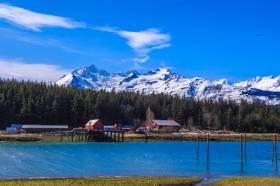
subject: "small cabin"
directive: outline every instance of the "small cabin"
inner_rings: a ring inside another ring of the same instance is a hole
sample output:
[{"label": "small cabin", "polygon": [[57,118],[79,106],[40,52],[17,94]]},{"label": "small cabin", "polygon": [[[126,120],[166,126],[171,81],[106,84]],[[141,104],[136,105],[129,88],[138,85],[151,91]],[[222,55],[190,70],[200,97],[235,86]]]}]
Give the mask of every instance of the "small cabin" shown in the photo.
[{"label": "small cabin", "polygon": [[175,132],[179,131],[179,130],[181,126],[181,125],[176,122],[177,121],[171,120],[152,120],[150,126],[151,131],[160,132]]},{"label": "small cabin", "polygon": [[85,125],[85,129],[90,130],[104,130],[104,125],[100,119],[96,119],[88,121]]}]

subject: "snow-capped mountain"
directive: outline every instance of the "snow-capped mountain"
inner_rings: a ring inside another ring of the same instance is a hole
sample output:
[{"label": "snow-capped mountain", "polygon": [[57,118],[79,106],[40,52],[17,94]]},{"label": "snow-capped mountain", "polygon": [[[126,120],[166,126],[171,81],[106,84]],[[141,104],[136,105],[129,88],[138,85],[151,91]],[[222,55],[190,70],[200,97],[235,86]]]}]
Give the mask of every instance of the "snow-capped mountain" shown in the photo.
[{"label": "snow-capped mountain", "polygon": [[206,79],[197,77],[189,78],[179,75],[166,68],[161,68],[142,74],[136,71],[131,71],[124,73],[109,73],[103,70],[100,70],[93,65],[81,68],[80,68],[67,75],[64,76],[56,82],[57,85],[64,86],[93,89],[97,90],[116,91],[125,91],[144,92],[145,94],[158,93],[163,93],[173,95],[177,95],[197,99],[210,99],[217,100],[221,99],[230,100],[234,100],[238,102],[242,100],[246,100],[252,102],[264,102],[271,105],[276,105],[280,104],[280,76],[274,78],[270,76],[266,77],[257,77],[257,78],[233,84],[224,79],[214,81],[210,81]]}]

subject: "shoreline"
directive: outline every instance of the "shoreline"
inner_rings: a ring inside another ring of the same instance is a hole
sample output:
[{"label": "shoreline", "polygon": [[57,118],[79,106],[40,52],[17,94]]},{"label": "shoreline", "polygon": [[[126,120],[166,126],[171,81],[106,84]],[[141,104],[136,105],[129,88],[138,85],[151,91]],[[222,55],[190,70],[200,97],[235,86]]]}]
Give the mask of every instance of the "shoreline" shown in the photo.
[{"label": "shoreline", "polygon": [[[145,139],[149,142],[165,142],[169,141],[172,142],[172,141],[176,142],[183,141],[181,142],[193,141],[197,141],[197,134],[151,134],[146,138],[145,137],[145,135],[139,134],[125,134],[124,138],[124,142],[141,142],[145,141]],[[39,134],[26,135],[16,134],[9,135],[5,134],[5,135],[1,134],[3,135],[0,135],[0,142],[42,142],[61,142],[60,137],[61,136],[47,136]],[[240,133],[236,133],[232,134],[210,134],[209,137],[209,141],[224,142],[235,142],[240,141]],[[262,141],[271,141],[274,134],[275,133],[243,133],[241,134],[246,134],[246,141],[257,141],[255,142]],[[200,134],[199,137],[199,141],[207,141],[207,134]],[[62,141],[65,142],[69,142],[67,141]]]},{"label": "shoreline", "polygon": [[[197,141],[197,134],[175,134],[177,135],[171,134],[152,134],[148,136],[148,141]],[[232,134],[210,134],[209,137],[209,141],[232,142],[239,141],[240,141],[240,133],[236,133]],[[243,135],[246,134],[246,140],[249,141],[271,141],[274,134],[275,133],[262,133],[264,134],[258,133],[242,133]],[[130,135],[126,135],[124,140],[131,141],[145,141],[145,136],[143,135],[134,134]],[[203,134],[199,134],[199,141],[207,141],[207,135],[208,134],[204,133]]]}]

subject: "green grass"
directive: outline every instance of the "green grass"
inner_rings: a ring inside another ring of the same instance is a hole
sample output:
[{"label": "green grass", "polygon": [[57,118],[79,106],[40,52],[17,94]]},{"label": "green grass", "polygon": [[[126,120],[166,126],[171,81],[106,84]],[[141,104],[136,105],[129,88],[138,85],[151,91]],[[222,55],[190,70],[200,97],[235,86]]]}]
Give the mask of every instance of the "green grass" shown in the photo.
[{"label": "green grass", "polygon": [[0,135],[0,141],[11,141],[26,142],[34,142],[42,140],[38,137],[32,136],[27,136],[21,135],[23,136],[17,135]]},{"label": "green grass", "polygon": [[[59,136],[40,136],[40,140],[41,138],[40,142],[45,142],[50,143],[55,142],[53,143],[57,142],[61,142],[61,137]],[[64,137],[64,141],[67,141],[67,139],[68,138]]]},{"label": "green grass", "polygon": [[201,181],[201,178],[179,177],[99,177],[95,178],[91,178],[61,179],[43,179],[21,180],[4,180],[0,181],[0,186],[19,186],[17,185],[24,186],[185,186],[192,185]]},{"label": "green grass", "polygon": [[227,178],[217,182],[216,183],[206,184],[206,186],[279,186],[280,184],[280,178],[274,177],[236,177],[232,178]]}]

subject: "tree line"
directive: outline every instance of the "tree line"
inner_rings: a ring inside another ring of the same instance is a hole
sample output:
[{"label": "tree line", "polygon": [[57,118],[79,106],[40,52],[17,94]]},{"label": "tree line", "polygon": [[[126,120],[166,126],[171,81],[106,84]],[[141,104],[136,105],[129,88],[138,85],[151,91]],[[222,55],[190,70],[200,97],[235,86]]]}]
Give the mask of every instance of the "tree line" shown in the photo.
[{"label": "tree line", "polygon": [[214,129],[219,130],[223,129],[236,131],[259,132],[276,132],[280,131],[280,107],[274,107],[259,103],[250,103],[243,101],[240,104],[233,101],[226,101],[222,100],[218,101],[204,100],[200,101],[181,97],[158,94],[145,95],[140,92],[136,93],[130,92],[113,92],[99,91],[61,87],[44,83],[10,80],[0,80],[0,129],[4,129],[12,123],[37,124],[64,124],[73,127],[83,127],[86,122],[91,119],[99,118],[106,124],[119,123],[125,125],[131,125],[137,128],[145,121],[146,115],[146,110],[150,107],[157,119],[174,119],[183,126],[187,128]]}]

